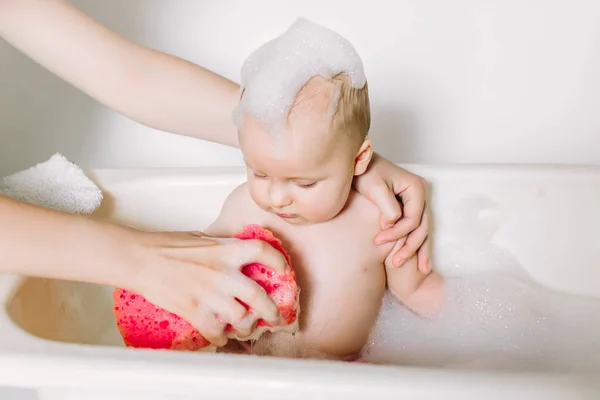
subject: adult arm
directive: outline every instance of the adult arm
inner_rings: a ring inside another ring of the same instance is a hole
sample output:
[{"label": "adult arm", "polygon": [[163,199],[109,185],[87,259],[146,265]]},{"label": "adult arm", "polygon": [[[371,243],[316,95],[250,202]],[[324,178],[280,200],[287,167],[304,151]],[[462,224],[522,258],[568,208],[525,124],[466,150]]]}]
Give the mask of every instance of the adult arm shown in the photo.
[{"label": "adult arm", "polygon": [[99,223],[87,218],[79,217],[19,202],[7,197],[0,195],[0,272],[20,274],[41,277],[65,279],[111,285],[136,282],[140,273],[140,265],[135,254],[127,244],[128,240],[124,230],[112,225]]},{"label": "adult arm", "polygon": [[[262,241],[243,241],[235,239],[224,241],[213,240],[195,232],[149,233],[98,221],[82,216],[76,216],[19,202],[0,195],[0,272],[94,283],[119,287],[143,294],[148,300],[182,317],[195,326],[209,341],[218,346],[225,345],[224,322],[228,322],[239,331],[248,331],[260,316],[275,325],[279,323],[279,313],[277,307],[260,287],[240,272],[242,265],[252,262],[261,262],[283,273],[288,267],[285,258],[274,248]],[[240,311],[238,297],[257,311],[258,315]]]},{"label": "adult arm", "polygon": [[[141,46],[108,29],[63,0],[0,0],[0,36],[41,65],[103,104],[142,124],[158,129],[227,145],[238,147],[237,132],[230,115],[238,102],[239,85],[211,71],[182,59]],[[423,179],[376,155],[369,170],[357,179],[356,189],[377,204],[382,214],[382,227],[389,227],[376,237],[376,242],[407,241],[394,258],[394,263],[399,266],[418,251],[420,268],[425,273],[429,268],[429,243],[427,239],[429,227],[426,200],[426,185]],[[398,202],[396,196],[402,197],[404,210]]]},{"label": "adult arm", "polygon": [[101,103],[142,124],[154,128],[232,146],[238,147],[237,132],[230,115],[237,103],[239,86],[226,78],[183,59],[139,45],[102,25],[64,0],[0,0],[0,37],[18,49],[36,62]]}]

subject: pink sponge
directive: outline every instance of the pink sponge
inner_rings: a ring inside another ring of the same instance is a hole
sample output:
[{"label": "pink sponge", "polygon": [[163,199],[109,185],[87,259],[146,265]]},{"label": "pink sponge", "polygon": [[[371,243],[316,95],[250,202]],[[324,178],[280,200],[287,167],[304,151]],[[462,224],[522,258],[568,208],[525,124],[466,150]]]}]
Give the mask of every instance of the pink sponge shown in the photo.
[{"label": "pink sponge", "polygon": [[[123,289],[118,288],[113,292],[114,310],[117,321],[117,326],[126,346],[138,348],[165,349],[194,351],[203,349],[210,344],[191,324],[178,316],[147,301],[143,296],[129,292]],[[295,332],[298,328],[299,300],[299,290],[294,270],[284,275],[278,275],[271,268],[258,263],[246,264],[242,269],[242,273],[257,282],[266,292],[279,308],[284,321],[284,325],[273,327],[262,319],[258,320],[257,328],[251,337],[243,339],[248,340],[256,339],[266,331],[282,331]],[[257,239],[267,242],[284,255],[291,268],[291,261],[280,240],[274,236],[272,232],[257,225],[248,225],[235,237],[242,240]],[[239,339],[232,326],[228,324],[225,329],[229,338]],[[249,311],[254,312],[251,308],[238,299]]]}]

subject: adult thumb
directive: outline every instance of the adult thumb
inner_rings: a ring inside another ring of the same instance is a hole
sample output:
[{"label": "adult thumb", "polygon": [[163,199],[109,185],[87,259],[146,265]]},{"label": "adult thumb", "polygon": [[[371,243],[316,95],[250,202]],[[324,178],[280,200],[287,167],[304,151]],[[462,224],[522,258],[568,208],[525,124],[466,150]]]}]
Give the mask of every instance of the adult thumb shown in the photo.
[{"label": "adult thumb", "polygon": [[382,229],[387,229],[393,226],[402,216],[402,210],[401,206],[399,202],[392,192],[388,190],[385,194],[383,192],[381,195],[372,197],[371,199],[376,205],[379,209],[380,213],[380,223]]}]

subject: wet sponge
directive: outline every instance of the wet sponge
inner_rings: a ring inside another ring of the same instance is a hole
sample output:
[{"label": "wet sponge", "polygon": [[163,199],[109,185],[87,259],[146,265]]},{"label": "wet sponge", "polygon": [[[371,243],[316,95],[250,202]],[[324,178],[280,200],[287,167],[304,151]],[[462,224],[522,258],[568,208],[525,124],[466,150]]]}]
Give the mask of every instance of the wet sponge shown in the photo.
[{"label": "wet sponge", "polygon": [[[149,302],[143,296],[118,288],[113,292],[114,308],[118,329],[127,347],[194,351],[203,349],[211,344],[188,322],[176,315]],[[299,300],[299,291],[294,270],[284,275],[276,274],[274,270],[262,264],[254,263],[246,265],[242,268],[242,273],[255,281],[264,289],[280,310],[284,323],[275,327],[260,319],[252,336],[243,340],[252,340],[257,338],[266,331],[281,331],[296,332],[298,328]],[[238,234],[233,237],[244,240],[257,239],[265,241],[281,252],[291,266],[290,258],[279,239],[274,236],[272,232],[257,225],[248,225]],[[230,339],[239,339],[236,333],[231,325],[226,325],[226,333]],[[251,312],[254,312],[249,306],[238,300],[243,305]]]}]

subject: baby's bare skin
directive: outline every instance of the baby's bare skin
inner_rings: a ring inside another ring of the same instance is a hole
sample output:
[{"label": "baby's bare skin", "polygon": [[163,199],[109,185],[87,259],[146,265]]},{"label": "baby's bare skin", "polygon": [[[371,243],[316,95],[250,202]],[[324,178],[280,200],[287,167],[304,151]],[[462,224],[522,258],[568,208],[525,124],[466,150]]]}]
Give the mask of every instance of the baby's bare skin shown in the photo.
[{"label": "baby's bare skin", "polygon": [[300,297],[301,307],[299,332],[293,336],[288,333],[267,334],[254,345],[254,353],[290,357],[322,357],[344,359],[350,358],[358,354],[365,343],[377,317],[386,285],[384,262],[393,245],[376,246],[372,240],[381,229],[378,222],[379,212],[375,205],[355,191],[351,192],[345,209],[332,220],[314,225],[294,225],[277,216],[262,210],[253,202],[244,183],[232,192],[226,201],[218,218],[206,232],[211,235],[227,237],[241,231],[245,224],[258,224],[272,231],[280,238],[291,257],[301,291]]},{"label": "baby's bare skin", "polygon": [[[300,303],[299,332],[294,335],[282,332],[263,335],[251,351],[257,354],[291,357],[328,358],[347,360],[357,356],[365,343],[378,315],[386,284],[397,299],[416,313],[423,314],[434,309],[441,293],[441,278],[436,273],[419,273],[415,256],[398,269],[393,266],[390,255],[394,246],[399,246],[403,243],[375,246],[374,239],[381,229],[377,207],[353,189],[353,180],[367,170],[373,151],[372,141],[366,137],[368,104],[365,91],[351,92],[347,77],[341,76],[332,80],[316,77],[311,78],[297,94],[296,102],[288,114],[285,129],[281,132],[272,132],[252,115],[245,115],[238,134],[247,170],[247,181],[231,193],[225,203],[217,220],[206,232],[213,236],[230,237],[243,229],[246,224],[258,224],[270,230],[281,239],[292,260],[300,288]],[[222,351],[244,351],[233,342]],[[333,99],[339,100],[334,117],[330,112]],[[339,89],[339,98],[333,95]]]}]

